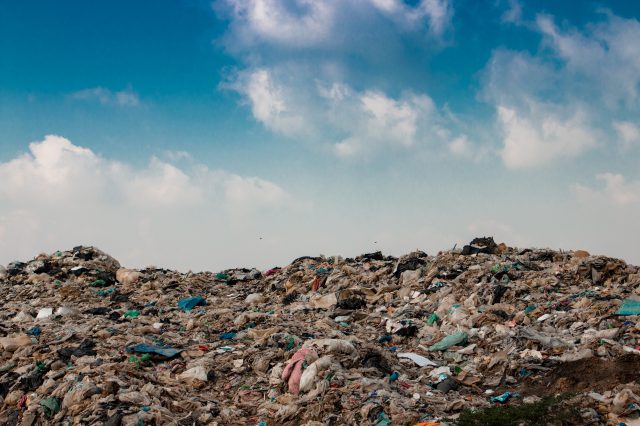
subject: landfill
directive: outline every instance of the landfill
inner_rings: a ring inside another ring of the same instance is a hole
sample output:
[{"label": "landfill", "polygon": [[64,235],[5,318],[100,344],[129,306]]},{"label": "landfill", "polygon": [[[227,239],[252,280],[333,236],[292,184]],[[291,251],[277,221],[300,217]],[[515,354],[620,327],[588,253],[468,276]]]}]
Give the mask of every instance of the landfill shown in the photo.
[{"label": "landfill", "polygon": [[[237,268],[213,272],[187,273],[152,267],[139,270],[128,269],[98,248],[82,246],[0,266],[0,424],[5,425],[373,425],[537,424],[640,425],[640,268],[616,259],[585,252],[514,248],[487,238],[475,238],[470,244],[430,255],[419,250],[398,258],[375,252],[353,258],[302,256],[288,265],[265,270]],[[559,402],[535,422],[468,421],[492,408],[509,414],[551,399]],[[564,409],[567,418],[552,418]]]}]

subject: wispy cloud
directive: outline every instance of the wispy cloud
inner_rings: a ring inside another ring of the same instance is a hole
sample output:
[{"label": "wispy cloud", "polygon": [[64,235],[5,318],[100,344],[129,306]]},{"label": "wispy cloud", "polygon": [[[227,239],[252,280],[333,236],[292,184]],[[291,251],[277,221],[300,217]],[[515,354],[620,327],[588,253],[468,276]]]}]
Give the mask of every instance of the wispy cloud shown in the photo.
[{"label": "wispy cloud", "polygon": [[502,14],[501,18],[502,22],[512,24],[521,24],[523,19],[523,8],[522,3],[518,0],[508,0],[507,3],[508,7]]},{"label": "wispy cloud", "polygon": [[80,101],[97,102],[103,105],[113,105],[123,107],[137,107],[141,105],[139,95],[130,88],[120,91],[113,91],[99,86],[97,87],[89,88],[78,91],[71,94],[72,98]]},{"label": "wispy cloud", "polygon": [[609,172],[596,175],[596,180],[604,185],[599,188],[596,188],[579,184],[575,184],[572,188],[578,199],[584,202],[602,202],[619,206],[640,206],[640,181],[628,181],[623,175]]}]

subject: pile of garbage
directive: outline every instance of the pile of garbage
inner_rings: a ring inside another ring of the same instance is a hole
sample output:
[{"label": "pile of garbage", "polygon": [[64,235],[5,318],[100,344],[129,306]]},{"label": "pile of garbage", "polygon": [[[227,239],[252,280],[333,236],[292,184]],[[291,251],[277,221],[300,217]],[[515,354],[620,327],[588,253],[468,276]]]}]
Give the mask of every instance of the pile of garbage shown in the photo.
[{"label": "pile of garbage", "polygon": [[0,425],[72,424],[139,425],[451,425],[486,408],[530,406],[550,396],[559,396],[572,411],[572,424],[640,424],[640,268],[620,260],[578,251],[514,248],[479,237],[461,249],[444,251],[432,256],[420,251],[396,258],[377,252],[354,257],[301,257],[285,267],[266,270],[232,269],[218,272],[184,273],[159,268],[125,269],[115,259],[93,247],[79,247],[0,267]]}]

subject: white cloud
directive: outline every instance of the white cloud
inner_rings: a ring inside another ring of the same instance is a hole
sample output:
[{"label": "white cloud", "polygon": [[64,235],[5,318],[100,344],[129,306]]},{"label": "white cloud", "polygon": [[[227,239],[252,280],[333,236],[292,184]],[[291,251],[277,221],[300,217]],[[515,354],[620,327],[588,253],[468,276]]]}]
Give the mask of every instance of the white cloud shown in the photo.
[{"label": "white cloud", "polygon": [[294,90],[277,81],[273,73],[266,69],[258,69],[241,73],[236,81],[228,87],[238,91],[246,97],[251,109],[254,118],[271,130],[289,136],[301,136],[308,132],[308,126],[303,115],[303,111],[299,109],[300,103]]},{"label": "white cloud", "polygon": [[96,182],[102,181],[102,170],[99,166],[100,160],[91,150],[73,145],[69,140],[53,135],[48,135],[43,142],[34,142],[29,145],[30,154],[25,154],[0,165],[0,180],[3,184],[0,188],[0,197],[11,200],[18,200],[22,198],[48,200],[63,199],[79,193],[83,196],[89,196],[94,188],[87,182],[86,177],[93,175]]},{"label": "white cloud", "polygon": [[[409,31],[426,32],[435,37],[441,37],[450,26],[453,10],[449,0],[422,0],[412,7],[399,0],[292,0],[288,1],[266,0],[220,0],[215,3],[215,8],[230,19],[230,32],[226,40],[227,46],[234,50],[243,50],[258,44],[295,48],[313,48],[351,45],[351,50],[356,51],[364,40],[354,36],[357,31],[374,31],[381,28],[381,24],[387,26],[391,25],[399,32]],[[375,11],[383,13],[376,16]]]},{"label": "white cloud", "polygon": [[621,142],[623,149],[629,149],[634,146],[640,143],[640,128],[633,123],[626,121],[616,121],[613,123],[613,127],[617,135]]},{"label": "white cloud", "polygon": [[597,91],[610,107],[622,105],[637,107],[639,99],[640,76],[640,22],[635,19],[627,19],[608,14],[606,21],[588,26],[586,32],[581,32],[576,29],[562,30],[556,26],[552,18],[546,15],[538,15],[537,25],[541,33],[545,35],[548,44],[564,62],[563,70],[566,74],[566,81],[582,82],[576,85],[591,92]]},{"label": "white cloud", "polygon": [[461,156],[467,156],[470,150],[470,144],[466,136],[461,136],[452,141],[449,145],[449,149],[454,155]]},{"label": "white cloud", "polygon": [[628,182],[623,175],[611,173],[603,173],[596,175],[596,179],[604,184],[604,188],[598,189],[578,184],[574,185],[572,188],[578,199],[584,202],[604,202],[620,206],[640,205],[640,181],[634,181]]},{"label": "white cloud", "polygon": [[588,127],[584,113],[579,110],[567,117],[562,117],[563,112],[555,112],[552,108],[542,105],[533,105],[533,111],[524,117],[521,111],[503,106],[498,106],[498,118],[504,133],[504,147],[501,152],[502,159],[506,166],[513,169],[529,168],[546,164],[551,161],[559,159],[575,157],[585,151],[596,146],[596,140],[593,130]]},{"label": "white cloud", "polygon": [[[30,257],[42,251],[70,247],[77,244],[96,244],[121,256],[124,262],[141,266],[152,262],[169,266],[204,265],[208,257],[192,249],[178,253],[180,246],[159,250],[164,244],[172,244],[171,238],[204,248],[216,245],[206,239],[214,238],[219,250],[225,250],[236,239],[253,239],[256,229],[273,227],[277,221],[262,219],[276,213],[297,211],[299,207],[285,189],[274,183],[257,177],[237,175],[224,170],[212,170],[181,155],[181,160],[191,162],[183,168],[153,157],[146,166],[138,167],[107,159],[60,136],[48,135],[42,141],[30,143],[28,152],[0,165],[0,239],[11,244],[0,244],[0,260],[7,261],[20,256]],[[217,252],[223,261],[236,262],[243,257]],[[198,259],[174,258],[188,255]],[[255,255],[254,248],[245,252]]]},{"label": "white cloud", "polygon": [[334,13],[334,5],[329,2],[308,0],[296,0],[289,2],[284,2],[276,0],[229,0],[225,2],[233,12],[233,20],[232,24],[237,34],[247,43],[251,43],[261,39],[269,42],[299,46],[306,46],[322,42],[330,33],[333,25]]},{"label": "white cloud", "polygon": [[430,114],[433,109],[433,102],[426,95],[421,98],[413,96],[405,100],[395,100],[380,92],[366,92],[360,96],[361,110],[365,117],[365,125],[370,137],[375,137],[383,139],[393,144],[409,147],[415,144],[419,115],[424,114]]},{"label": "white cloud", "polygon": [[504,11],[501,17],[502,22],[514,24],[518,24],[522,23],[522,5],[519,0],[508,0],[508,9]]},{"label": "white cloud", "polygon": [[482,97],[496,107],[496,124],[501,136],[502,147],[499,151],[505,167],[512,169],[532,168],[542,166],[554,160],[574,158],[596,146],[596,136],[598,132],[592,124],[591,110],[588,104],[568,93],[564,92],[570,85],[561,84],[564,74],[542,58],[532,56],[527,53],[502,50],[495,50],[485,69]]},{"label": "white cloud", "polygon": [[463,134],[463,135],[457,137],[448,143],[448,149],[450,153],[456,157],[469,159],[475,161],[480,161],[486,154],[481,147],[473,143],[469,140],[468,136]]},{"label": "white cloud", "polygon": [[102,87],[95,87],[78,91],[72,94],[71,97],[77,100],[98,102],[103,105],[112,105],[124,107],[136,107],[141,105],[139,95],[130,88],[120,91],[115,92]]},{"label": "white cloud", "polygon": [[448,0],[422,0],[412,7],[401,0],[370,0],[374,6],[388,15],[401,25],[408,26],[413,26],[427,24],[430,33],[436,36],[441,36],[447,29],[451,23],[451,19],[453,14],[453,8]]},{"label": "white cloud", "polygon": [[[454,132],[447,127],[446,119],[427,94],[404,89],[402,84],[395,85],[399,90],[389,87],[380,87],[380,75],[388,73],[395,74],[405,61],[415,61],[414,57],[405,57],[402,47],[409,40],[417,47],[412,56],[440,48],[449,32],[454,11],[451,0],[420,0],[416,2],[397,0],[220,0],[213,3],[218,15],[229,20],[229,26],[221,42],[246,67],[235,72],[221,87],[239,92],[255,119],[271,131],[289,138],[318,144],[339,157],[375,156],[382,148],[405,149],[425,144],[447,143]],[[359,72],[364,65],[375,72]],[[353,66],[354,59],[361,63],[357,68]]]},{"label": "white cloud", "polygon": [[325,83],[317,80],[313,86],[290,70],[260,68],[240,73],[236,80],[226,86],[241,93],[249,106],[255,119],[271,130],[294,139],[328,144],[334,154],[340,157],[363,156],[373,156],[383,148],[404,149],[427,145],[434,146],[448,142],[451,137],[447,127],[450,123],[428,95],[406,92],[395,98],[379,90],[357,91],[342,82]]},{"label": "white cloud", "polygon": [[273,206],[281,205],[288,202],[289,196],[281,187],[271,182],[254,177],[244,177],[236,175],[230,175],[225,180],[225,196],[228,201],[242,205],[254,205],[258,207]]},{"label": "white cloud", "polygon": [[114,183],[119,186],[131,204],[161,206],[190,206],[199,204],[204,201],[206,188],[199,185],[186,172],[171,164],[163,162],[154,156],[146,169],[139,171],[134,171],[127,167],[119,164],[109,166],[110,170],[115,172],[113,176]]},{"label": "white cloud", "polygon": [[427,18],[430,24],[430,32],[438,36],[443,34],[451,23],[453,12],[452,6],[448,0],[422,0],[417,8],[417,13],[420,18],[425,17]]},{"label": "white cloud", "polygon": [[529,53],[499,49],[494,51],[485,69],[482,97],[496,108],[496,127],[502,131],[502,159],[508,168],[520,168],[541,166],[555,159],[577,157],[598,145],[595,141],[602,141],[602,146],[615,140],[614,130],[623,148],[628,149],[639,139],[636,126],[629,121],[619,121],[611,118],[621,116],[632,119],[638,115],[640,74],[640,23],[635,19],[625,19],[606,12],[600,22],[589,24],[580,30],[564,25],[560,28],[549,15],[538,15],[535,22],[526,26],[544,35],[538,54],[534,56]]}]

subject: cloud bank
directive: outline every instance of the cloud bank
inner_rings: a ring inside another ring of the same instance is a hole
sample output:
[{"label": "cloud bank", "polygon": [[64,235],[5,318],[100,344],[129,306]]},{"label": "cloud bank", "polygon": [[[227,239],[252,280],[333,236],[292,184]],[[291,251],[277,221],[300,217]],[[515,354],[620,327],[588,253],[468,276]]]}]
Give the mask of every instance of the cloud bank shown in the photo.
[{"label": "cloud bank", "polygon": [[[287,191],[275,183],[256,177],[241,176],[222,170],[214,170],[193,162],[180,166],[156,157],[151,158],[146,166],[138,168],[105,158],[60,136],[48,135],[43,140],[31,143],[28,152],[0,165],[0,180],[4,183],[0,188],[0,239],[5,242],[0,247],[0,259],[7,261],[9,256],[33,257],[34,247],[50,251],[79,244],[95,244],[106,250],[121,253],[124,258],[138,266],[153,263],[175,266],[182,265],[220,266],[245,259],[250,264],[257,248],[251,247],[259,242],[259,231],[273,216],[286,211],[290,213],[298,208]],[[210,249],[211,253],[197,253],[192,249],[186,250],[193,259],[181,259],[181,243]],[[247,247],[244,256],[237,256],[240,246]],[[261,259],[270,258],[261,252]]]}]

